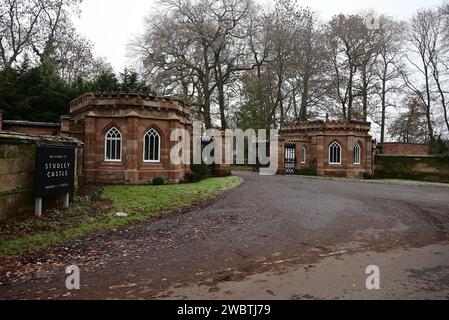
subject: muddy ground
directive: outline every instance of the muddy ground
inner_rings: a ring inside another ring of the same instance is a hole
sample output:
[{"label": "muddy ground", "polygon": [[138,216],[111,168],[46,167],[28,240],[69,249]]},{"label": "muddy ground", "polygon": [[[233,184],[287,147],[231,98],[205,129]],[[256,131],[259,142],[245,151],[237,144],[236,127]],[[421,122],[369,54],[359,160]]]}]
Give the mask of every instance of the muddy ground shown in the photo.
[{"label": "muddy ground", "polygon": [[[105,299],[202,298],[225,299],[239,298],[296,299],[312,298],[323,299],[380,298],[449,298],[449,189],[405,186],[395,186],[309,179],[295,176],[280,176],[262,177],[253,173],[237,173],[246,181],[241,187],[224,195],[205,208],[198,208],[184,214],[146,222],[83,239],[69,246],[58,246],[36,253],[0,260],[0,299]],[[377,264],[389,272],[383,282],[389,293],[369,295],[364,287],[365,265]],[[74,264],[81,269],[81,290],[68,292],[65,286],[65,267]],[[323,281],[329,273],[333,280]]]}]

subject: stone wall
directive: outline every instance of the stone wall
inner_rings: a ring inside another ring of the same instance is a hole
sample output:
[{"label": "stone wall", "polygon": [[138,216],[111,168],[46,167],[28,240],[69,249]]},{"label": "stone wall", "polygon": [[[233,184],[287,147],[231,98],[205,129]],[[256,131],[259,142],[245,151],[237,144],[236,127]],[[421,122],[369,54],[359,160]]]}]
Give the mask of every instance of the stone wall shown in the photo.
[{"label": "stone wall", "polygon": [[[82,180],[82,145],[77,140],[59,137],[27,135],[0,131],[0,222],[17,215],[34,211],[34,182],[36,146],[41,144],[50,145],[64,145],[77,147],[77,171],[75,177],[75,190]],[[44,199],[44,208],[48,208],[55,205],[60,199]]]},{"label": "stone wall", "polygon": [[435,156],[398,156],[376,155],[375,158],[375,178],[405,179],[438,182],[449,182],[449,157]]},{"label": "stone wall", "polygon": [[4,121],[3,124],[3,129],[4,131],[35,135],[45,135],[54,136],[59,135],[60,130],[58,127],[51,125],[47,125],[44,123],[37,125],[20,124],[20,122]]},{"label": "stone wall", "polygon": [[0,110],[0,131],[4,131],[35,135],[43,135],[54,136],[59,135],[61,127],[60,123],[38,122],[27,121],[21,120],[3,120],[3,112],[4,111]]},{"label": "stone wall", "polygon": [[384,155],[411,156],[424,156],[429,154],[429,146],[426,144],[418,144],[396,143],[385,143],[378,146],[380,154]]}]

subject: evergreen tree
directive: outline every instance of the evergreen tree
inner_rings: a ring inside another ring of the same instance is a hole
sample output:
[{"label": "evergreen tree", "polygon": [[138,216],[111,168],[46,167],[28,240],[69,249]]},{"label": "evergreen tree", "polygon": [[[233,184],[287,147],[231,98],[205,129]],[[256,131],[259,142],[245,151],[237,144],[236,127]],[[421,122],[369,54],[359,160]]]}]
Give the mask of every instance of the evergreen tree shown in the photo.
[{"label": "evergreen tree", "polygon": [[93,82],[92,86],[92,90],[98,92],[110,92],[119,91],[119,83],[115,74],[111,69],[108,69],[104,70],[97,76]]},{"label": "evergreen tree", "polygon": [[[21,119],[22,113],[19,106],[24,99],[24,97],[18,89],[17,86],[20,80],[19,75],[17,71],[10,67],[6,67],[6,68],[0,71],[0,109],[3,110],[5,119],[12,119],[14,120]],[[27,112],[27,110],[23,110],[23,114]]]},{"label": "evergreen tree", "polygon": [[147,85],[145,81],[141,80],[138,75],[135,71],[130,71],[129,69],[125,68],[122,74],[121,72],[120,75],[121,81],[120,86],[120,90],[126,92],[150,93],[151,93],[151,86]]}]

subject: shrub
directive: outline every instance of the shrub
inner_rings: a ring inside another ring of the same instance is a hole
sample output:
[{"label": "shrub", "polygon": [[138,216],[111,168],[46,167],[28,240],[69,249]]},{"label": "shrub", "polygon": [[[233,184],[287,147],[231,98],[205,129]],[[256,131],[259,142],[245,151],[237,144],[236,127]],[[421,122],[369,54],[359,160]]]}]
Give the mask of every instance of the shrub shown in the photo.
[{"label": "shrub", "polygon": [[156,177],[152,180],[152,184],[156,186],[164,185],[165,183],[165,181],[163,177]]},{"label": "shrub", "polygon": [[438,155],[449,156],[449,142],[447,141],[442,140],[440,136],[439,138],[429,145],[429,154],[432,155]]},{"label": "shrub", "polygon": [[315,167],[308,167],[298,170],[297,173],[298,175],[309,176],[317,176],[317,172]]},{"label": "shrub", "polygon": [[373,177],[371,173],[367,172],[366,171],[363,175],[363,179],[367,180],[371,180]]},{"label": "shrub", "polygon": [[208,165],[204,163],[200,164],[201,165],[195,164],[191,165],[191,171],[196,174],[198,179],[201,180],[207,178],[211,176],[211,171]]},{"label": "shrub", "polygon": [[103,189],[99,188],[101,189],[97,189],[92,192],[90,196],[90,200],[93,202],[96,202],[100,200],[103,192]]},{"label": "shrub", "polygon": [[194,172],[190,172],[185,175],[184,180],[185,183],[194,183],[198,182],[202,180],[199,175],[199,174]]}]

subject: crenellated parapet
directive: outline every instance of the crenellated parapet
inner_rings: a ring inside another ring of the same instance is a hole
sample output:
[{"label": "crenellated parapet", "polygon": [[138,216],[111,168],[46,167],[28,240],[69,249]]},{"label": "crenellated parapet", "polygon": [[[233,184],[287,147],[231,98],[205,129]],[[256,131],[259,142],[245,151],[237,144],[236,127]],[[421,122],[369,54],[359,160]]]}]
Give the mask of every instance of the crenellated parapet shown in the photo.
[{"label": "crenellated parapet", "polygon": [[70,102],[70,114],[74,116],[94,110],[101,112],[104,109],[117,109],[124,110],[127,108],[131,108],[135,110],[141,110],[145,112],[149,112],[153,111],[158,112],[173,112],[178,115],[187,119],[190,119],[191,106],[178,99],[166,97],[154,96],[149,94],[116,92],[104,93],[92,93],[87,93]]},{"label": "crenellated parapet", "polygon": [[285,134],[293,132],[303,132],[330,131],[354,131],[369,132],[371,127],[371,123],[363,121],[358,121],[354,120],[350,121],[337,120],[329,121],[325,121],[317,120],[319,121],[300,122],[296,122],[284,123],[281,129],[281,133]]}]

